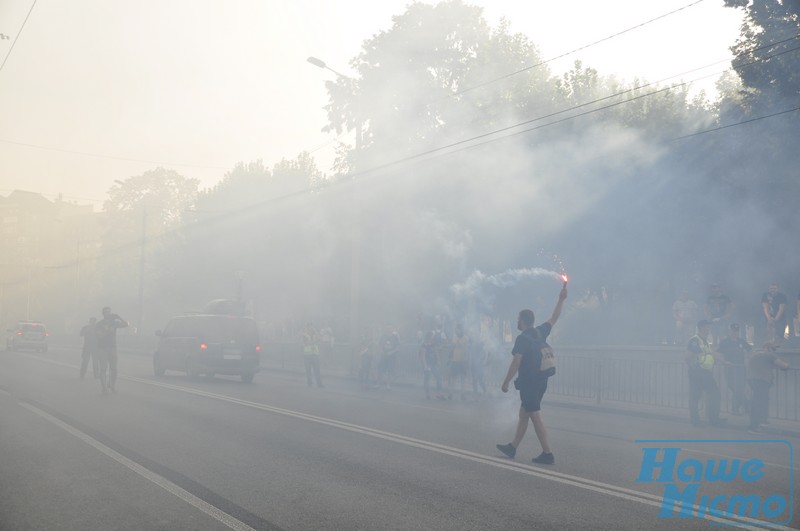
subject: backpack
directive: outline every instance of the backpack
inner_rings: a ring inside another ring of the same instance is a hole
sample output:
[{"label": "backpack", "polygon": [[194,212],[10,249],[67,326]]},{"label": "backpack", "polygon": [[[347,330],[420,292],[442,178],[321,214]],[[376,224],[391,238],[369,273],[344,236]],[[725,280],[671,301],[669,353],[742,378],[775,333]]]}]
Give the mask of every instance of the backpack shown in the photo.
[{"label": "backpack", "polygon": [[536,338],[530,338],[533,343],[533,349],[541,351],[541,362],[537,372],[539,375],[549,377],[554,376],[556,372],[556,360],[554,351],[550,345],[544,340],[540,339],[538,334]]},{"label": "backpack", "polygon": [[546,376],[551,376],[555,375],[556,365],[556,360],[554,352],[551,346],[544,341],[541,350],[542,357],[539,372],[546,372],[550,371]]}]

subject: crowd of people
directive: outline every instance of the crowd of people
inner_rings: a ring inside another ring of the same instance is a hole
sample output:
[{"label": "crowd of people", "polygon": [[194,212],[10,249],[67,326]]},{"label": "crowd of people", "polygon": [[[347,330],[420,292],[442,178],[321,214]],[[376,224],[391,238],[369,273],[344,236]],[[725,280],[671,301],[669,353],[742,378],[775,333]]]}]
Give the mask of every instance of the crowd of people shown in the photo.
[{"label": "crowd of people", "polygon": [[[708,320],[711,324],[711,343],[718,344],[727,332],[727,328],[735,319],[737,307],[733,300],[724,292],[719,283],[711,284],[709,293],[702,308],[691,298],[688,290],[683,290],[672,306],[672,314],[675,323],[673,344],[683,346],[694,334],[697,321],[701,319]],[[762,316],[762,323],[751,323],[751,326],[763,325],[764,341],[776,345],[781,345],[787,337],[800,333],[800,292],[798,294],[793,321],[789,319],[791,310],[786,294],[781,292],[777,283],[771,283],[762,296],[759,311]],[[755,341],[752,332],[747,337],[751,342]]]},{"label": "crowd of people", "polygon": [[[759,434],[768,417],[769,399],[769,390],[773,383],[775,369],[787,370],[790,365],[774,353],[781,346],[776,342],[768,342],[756,349],[741,336],[741,326],[737,323],[728,324],[726,337],[720,340],[715,350],[711,341],[713,321],[702,319],[696,325],[696,333],[688,340],[686,350],[686,361],[688,365],[690,422],[695,426],[703,426],[699,412],[700,401],[704,397],[707,420],[712,425],[719,426],[725,424],[726,419],[720,417],[720,390],[713,372],[715,365],[722,364],[726,383],[732,394],[732,414],[736,416],[749,412],[750,419],[748,432]],[[751,393],[749,400],[746,391],[746,386],[750,387]]]},{"label": "crowd of people", "polygon": [[[736,305],[718,284],[713,284],[703,307],[703,318],[698,320],[700,309],[685,289],[673,305],[676,344],[685,345],[685,357],[688,369],[690,422],[695,426],[704,426],[700,413],[702,402],[709,425],[720,426],[727,421],[720,416],[721,393],[713,369],[719,364],[732,398],[731,413],[736,416],[749,414],[749,432],[759,433],[768,416],[769,394],[776,368],[786,370],[790,365],[775,354],[787,335],[788,299],[773,282],[762,296],[762,306],[767,341],[757,348],[743,334],[742,325],[733,321]],[[501,386],[502,392],[508,392],[512,380],[520,395],[521,404],[515,435],[511,442],[497,445],[498,450],[513,459],[531,421],[543,452],[532,461],[541,464],[554,464],[555,460],[541,415],[541,402],[555,369],[547,360],[550,350],[547,339],[561,312],[567,293],[565,282],[551,317],[536,327],[534,312],[527,309],[519,313],[517,326],[520,332],[511,351],[511,360]],[[427,399],[451,400],[457,393],[463,401],[470,396],[477,398],[487,394],[486,373],[490,354],[483,333],[471,333],[456,323],[449,338],[438,321],[428,331],[419,333],[418,341],[424,391]],[[102,394],[116,393],[117,362],[116,331],[129,325],[126,321],[105,306],[100,319],[92,317],[79,333],[84,339],[80,375],[84,379],[90,363],[95,378],[100,381]],[[358,349],[358,375],[361,388],[389,390],[397,378],[400,359],[400,341],[398,331],[390,326],[384,326],[379,336],[363,336]],[[309,321],[302,331],[302,349],[307,385],[322,387],[321,360],[333,354],[335,340],[332,328],[328,324],[318,329]],[[800,293],[796,310],[800,317]],[[471,377],[472,395],[467,389]]]},{"label": "crowd of people", "polygon": [[[462,401],[468,399],[467,382],[471,376],[472,396],[477,398],[487,393],[485,373],[488,355],[482,341],[466,333],[462,325],[457,324],[453,336],[449,338],[440,325],[420,335],[419,348],[419,361],[423,370],[423,381],[426,397],[430,399],[449,400],[458,392]],[[390,390],[392,383],[398,376],[400,357],[400,343],[398,331],[387,325],[376,342],[363,335],[359,348],[359,366],[358,371],[359,381],[362,389],[379,389]]]}]

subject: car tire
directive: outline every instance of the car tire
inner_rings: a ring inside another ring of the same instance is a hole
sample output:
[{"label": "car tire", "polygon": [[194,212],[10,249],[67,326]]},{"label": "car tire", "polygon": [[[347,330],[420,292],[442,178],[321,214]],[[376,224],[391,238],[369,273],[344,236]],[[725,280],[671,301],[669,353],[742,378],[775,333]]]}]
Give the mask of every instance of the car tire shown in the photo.
[{"label": "car tire", "polygon": [[243,383],[250,383],[253,381],[255,373],[249,372],[241,375],[241,379]]},{"label": "car tire", "polygon": [[163,376],[167,370],[159,363],[157,355],[154,355],[153,362],[153,368],[155,376]]}]

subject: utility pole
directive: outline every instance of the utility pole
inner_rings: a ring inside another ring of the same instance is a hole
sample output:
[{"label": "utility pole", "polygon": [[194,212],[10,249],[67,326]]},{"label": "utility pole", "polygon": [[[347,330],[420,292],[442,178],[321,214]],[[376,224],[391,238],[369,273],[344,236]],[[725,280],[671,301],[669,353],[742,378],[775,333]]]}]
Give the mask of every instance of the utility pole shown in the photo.
[{"label": "utility pole", "polygon": [[144,286],[145,264],[146,240],[146,231],[147,215],[146,206],[143,202],[142,207],[141,244],[138,295],[137,331],[137,334],[141,335],[143,320],[143,300]]}]

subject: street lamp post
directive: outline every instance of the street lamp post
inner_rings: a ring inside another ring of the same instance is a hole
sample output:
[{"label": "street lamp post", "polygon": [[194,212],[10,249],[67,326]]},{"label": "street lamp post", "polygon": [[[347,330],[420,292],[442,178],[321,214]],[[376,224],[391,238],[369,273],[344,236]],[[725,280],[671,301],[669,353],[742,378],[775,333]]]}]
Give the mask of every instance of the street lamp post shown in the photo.
[{"label": "street lamp post", "polygon": [[[353,179],[351,184],[352,188],[353,200],[351,243],[351,266],[350,299],[350,329],[349,334],[350,340],[353,345],[358,343],[359,322],[360,318],[359,309],[360,287],[360,246],[361,242],[360,225],[360,203],[357,188],[357,179]],[[307,62],[320,68],[329,70],[337,76],[350,82],[355,83],[354,79],[331,68],[324,61],[312,56],[307,58]],[[355,130],[356,136],[356,163],[360,162],[359,157],[362,147],[362,121],[360,114],[356,116]]]}]

